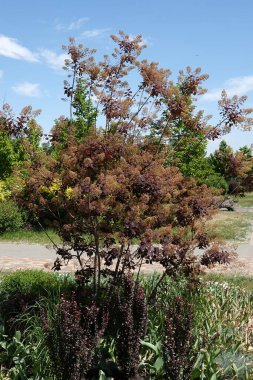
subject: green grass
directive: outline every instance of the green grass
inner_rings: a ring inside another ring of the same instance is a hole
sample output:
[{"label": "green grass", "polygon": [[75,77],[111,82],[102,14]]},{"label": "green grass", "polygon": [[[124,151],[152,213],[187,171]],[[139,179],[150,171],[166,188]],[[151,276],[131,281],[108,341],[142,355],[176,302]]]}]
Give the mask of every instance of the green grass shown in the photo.
[{"label": "green grass", "polygon": [[208,232],[211,237],[215,237],[221,239],[240,242],[246,242],[250,234],[252,229],[253,219],[253,213],[242,213],[236,212],[222,211],[208,224]]},{"label": "green grass", "polygon": [[235,199],[236,203],[236,206],[243,207],[253,207],[253,194],[252,192],[250,193],[246,193],[244,197],[240,197]]},{"label": "green grass", "polygon": [[[44,231],[32,231],[23,229],[13,232],[6,232],[2,234],[0,234],[0,242],[24,242],[28,243],[49,244],[51,245],[52,243]],[[47,233],[50,237],[55,243],[60,243],[61,241],[60,237],[52,230],[47,230]]]}]

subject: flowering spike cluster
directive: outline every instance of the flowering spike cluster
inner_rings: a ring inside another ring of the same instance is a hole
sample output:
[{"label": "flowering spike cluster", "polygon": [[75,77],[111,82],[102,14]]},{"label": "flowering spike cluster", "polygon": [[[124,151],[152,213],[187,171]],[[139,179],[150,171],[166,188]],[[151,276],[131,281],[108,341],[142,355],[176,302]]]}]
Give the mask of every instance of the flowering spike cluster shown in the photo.
[{"label": "flowering spike cluster", "polygon": [[191,354],[193,351],[193,346],[194,340],[191,332],[193,324],[193,314],[192,305],[183,297],[174,297],[174,301],[167,311],[164,331],[163,352],[166,377],[171,380],[189,380],[192,370],[192,365]]},{"label": "flowering spike cluster", "polygon": [[134,283],[131,277],[124,278],[118,289],[115,293],[111,300],[111,316],[113,324],[114,333],[117,337],[115,341],[117,356],[117,360],[121,373],[120,377],[122,380],[126,380],[132,378],[137,378],[139,362],[140,341],[144,336],[146,331],[147,317],[147,307],[145,297],[144,290],[138,283]]},{"label": "flowering spike cluster", "polygon": [[76,299],[76,297],[73,293],[71,301],[62,297],[58,308],[57,315],[51,320],[44,312],[42,318],[46,339],[48,349],[52,364],[52,369],[57,379],[62,380],[79,380],[88,373],[92,366],[94,357],[95,349],[99,341],[105,330],[108,319],[107,313],[103,313],[102,324],[98,322],[101,320],[101,311],[93,302],[88,306],[81,308]]}]

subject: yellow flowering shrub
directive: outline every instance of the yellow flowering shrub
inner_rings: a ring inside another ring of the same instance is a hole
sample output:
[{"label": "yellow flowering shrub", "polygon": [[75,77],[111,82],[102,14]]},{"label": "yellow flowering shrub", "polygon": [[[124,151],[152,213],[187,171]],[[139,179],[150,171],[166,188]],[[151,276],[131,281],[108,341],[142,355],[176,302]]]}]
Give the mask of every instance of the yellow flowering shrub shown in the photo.
[{"label": "yellow flowering shrub", "polygon": [[3,201],[9,198],[11,194],[11,191],[9,190],[8,189],[5,182],[4,181],[0,181],[0,201]]},{"label": "yellow flowering shrub", "polygon": [[50,186],[43,186],[45,185],[40,186],[40,190],[47,194],[51,197],[55,197],[60,190],[61,188],[61,181],[56,179],[56,180],[53,181]]},{"label": "yellow flowering shrub", "polygon": [[73,188],[69,187],[67,187],[65,191],[66,198],[69,200],[70,200],[73,194]]}]

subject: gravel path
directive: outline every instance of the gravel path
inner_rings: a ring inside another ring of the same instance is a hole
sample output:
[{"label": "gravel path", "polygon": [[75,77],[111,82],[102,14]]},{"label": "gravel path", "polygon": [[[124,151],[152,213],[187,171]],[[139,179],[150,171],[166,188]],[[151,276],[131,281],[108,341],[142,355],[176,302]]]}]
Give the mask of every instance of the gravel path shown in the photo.
[{"label": "gravel path", "polygon": [[[15,243],[4,243],[0,242],[0,271],[13,271],[19,269],[37,269],[50,270],[56,257],[55,250],[51,247],[37,244]],[[146,273],[150,273],[161,270],[162,267],[158,264],[148,265],[144,264],[143,269]],[[63,266],[61,270],[68,272],[76,270],[78,268],[78,264],[76,260],[72,260],[67,266]]]},{"label": "gravel path", "polygon": [[235,207],[235,212],[251,212],[249,213],[253,212],[253,207]]},{"label": "gravel path", "polygon": [[[55,252],[53,248],[37,244],[13,243],[0,243],[0,271],[7,271],[19,269],[26,269],[30,268],[39,269],[50,270],[56,257]],[[239,244],[237,250],[238,254],[238,258],[229,268],[221,266],[215,270],[238,272],[253,275],[253,240],[252,238],[250,244]],[[152,272],[161,268],[158,264],[152,265],[144,264],[143,269],[146,272]],[[78,268],[77,262],[73,261],[61,269],[65,271],[72,271]]]}]

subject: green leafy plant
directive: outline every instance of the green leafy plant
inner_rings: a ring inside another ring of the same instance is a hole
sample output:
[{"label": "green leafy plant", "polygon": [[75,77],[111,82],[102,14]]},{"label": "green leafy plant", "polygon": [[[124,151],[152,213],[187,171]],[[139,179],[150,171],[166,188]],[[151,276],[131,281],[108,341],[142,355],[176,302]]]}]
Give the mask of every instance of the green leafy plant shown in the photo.
[{"label": "green leafy plant", "polygon": [[49,363],[44,353],[43,339],[36,339],[22,335],[20,331],[16,331],[12,338],[4,333],[3,325],[1,325],[0,340],[0,359],[2,371],[6,379],[15,380],[23,380],[32,379],[37,380],[42,379],[53,380],[49,370]]},{"label": "green leafy plant", "polygon": [[18,323],[16,319],[19,315],[37,302],[43,297],[47,297],[53,299],[57,302],[59,301],[61,293],[70,293],[75,287],[75,283],[73,277],[67,276],[56,276],[56,274],[33,270],[27,270],[21,271],[21,270],[4,276],[1,281],[0,292],[0,314],[5,322],[7,330],[11,329],[12,331],[17,329]]},{"label": "green leafy plant", "polygon": [[228,193],[235,195],[243,195],[245,191],[251,191],[253,187],[253,157],[251,148],[243,147],[237,151],[233,151],[233,149],[223,140],[220,144],[218,149],[214,153],[210,155],[210,162],[213,167],[215,172],[223,177],[226,181],[228,185]]},{"label": "green leafy plant", "polygon": [[18,230],[24,223],[24,213],[22,213],[16,204],[13,200],[2,200],[4,201],[0,201],[0,234],[4,233],[5,232]]},{"label": "green leafy plant", "polygon": [[211,173],[211,174],[207,176],[204,180],[204,182],[208,187],[212,187],[220,189],[222,189],[223,193],[227,193],[229,186],[225,179],[222,175],[215,173]]}]

